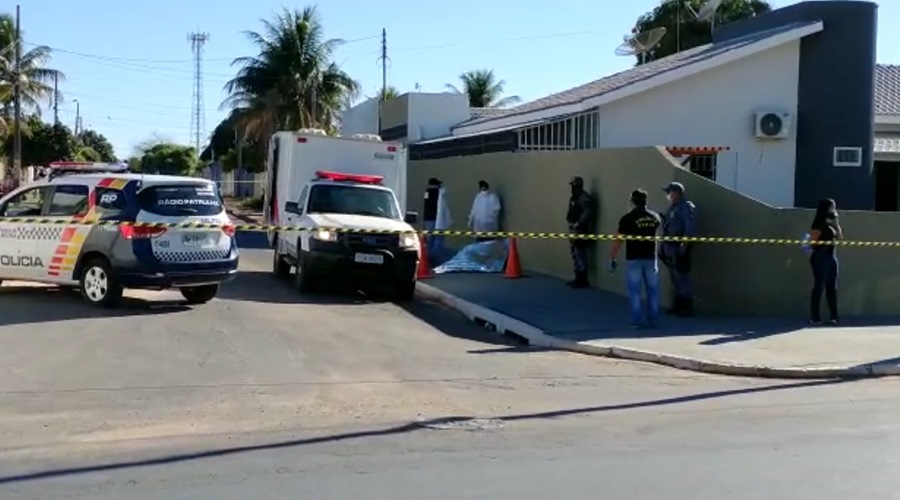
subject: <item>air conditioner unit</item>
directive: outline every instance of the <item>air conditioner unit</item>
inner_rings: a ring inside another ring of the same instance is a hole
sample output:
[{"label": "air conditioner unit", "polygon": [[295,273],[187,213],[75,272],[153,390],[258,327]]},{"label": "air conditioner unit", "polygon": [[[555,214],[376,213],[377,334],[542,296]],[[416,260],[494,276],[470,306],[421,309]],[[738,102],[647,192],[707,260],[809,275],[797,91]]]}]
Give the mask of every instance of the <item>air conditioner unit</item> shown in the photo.
[{"label": "air conditioner unit", "polygon": [[763,140],[777,140],[786,139],[789,134],[793,118],[791,113],[772,111],[762,111],[755,113],[755,138]]}]

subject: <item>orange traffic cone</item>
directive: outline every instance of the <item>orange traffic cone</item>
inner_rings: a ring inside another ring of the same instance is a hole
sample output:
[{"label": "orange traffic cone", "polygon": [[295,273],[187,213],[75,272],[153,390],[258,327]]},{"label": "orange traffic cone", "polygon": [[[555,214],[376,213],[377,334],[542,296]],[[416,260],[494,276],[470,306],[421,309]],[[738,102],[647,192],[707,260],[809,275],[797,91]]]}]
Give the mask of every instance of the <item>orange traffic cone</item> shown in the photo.
[{"label": "orange traffic cone", "polygon": [[433,273],[429,261],[427,247],[424,236],[420,236],[420,257],[417,269],[417,280],[420,280],[433,278]]},{"label": "orange traffic cone", "polygon": [[516,239],[514,238],[510,238],[509,243],[508,255],[505,272],[505,278],[511,279],[515,279],[523,277],[520,259],[517,248]]}]

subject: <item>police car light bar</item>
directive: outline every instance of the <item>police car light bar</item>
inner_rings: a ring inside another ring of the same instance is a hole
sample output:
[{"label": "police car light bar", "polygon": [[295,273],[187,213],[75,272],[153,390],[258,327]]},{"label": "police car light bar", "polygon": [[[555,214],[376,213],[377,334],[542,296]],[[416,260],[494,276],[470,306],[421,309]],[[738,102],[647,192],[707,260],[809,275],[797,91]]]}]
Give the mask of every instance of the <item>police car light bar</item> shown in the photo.
[{"label": "police car light bar", "polygon": [[73,174],[104,173],[124,173],[128,171],[127,164],[102,163],[96,162],[64,162],[51,162],[49,165],[50,169],[49,178],[53,179],[61,176]]},{"label": "police car light bar", "polygon": [[354,182],[366,184],[382,184],[384,176],[372,175],[349,174],[330,171],[316,171],[317,179],[324,180],[329,180],[337,182]]},{"label": "police car light bar", "polygon": [[50,162],[49,167],[53,169],[77,171],[78,170],[88,170],[94,172],[99,172],[103,171],[112,172],[121,172],[127,170],[127,164],[121,163],[84,162],[64,161],[60,161],[58,162]]}]

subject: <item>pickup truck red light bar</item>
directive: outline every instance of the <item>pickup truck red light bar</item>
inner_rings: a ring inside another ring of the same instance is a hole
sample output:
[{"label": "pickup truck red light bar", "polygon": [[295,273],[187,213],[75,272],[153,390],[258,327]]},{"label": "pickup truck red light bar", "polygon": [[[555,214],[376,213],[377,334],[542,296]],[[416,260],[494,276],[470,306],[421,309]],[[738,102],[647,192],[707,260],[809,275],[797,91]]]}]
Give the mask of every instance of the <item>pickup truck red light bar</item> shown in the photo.
[{"label": "pickup truck red light bar", "polygon": [[354,182],[366,184],[382,184],[384,176],[372,175],[348,174],[339,172],[327,171],[317,171],[316,175],[318,179],[335,181],[336,182]]}]

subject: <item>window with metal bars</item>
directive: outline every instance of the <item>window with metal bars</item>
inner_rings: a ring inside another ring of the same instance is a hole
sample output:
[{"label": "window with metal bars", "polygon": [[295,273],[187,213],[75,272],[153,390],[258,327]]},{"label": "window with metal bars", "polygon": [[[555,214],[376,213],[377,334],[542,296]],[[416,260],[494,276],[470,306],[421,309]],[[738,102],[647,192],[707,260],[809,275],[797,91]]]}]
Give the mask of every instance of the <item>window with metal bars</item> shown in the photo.
[{"label": "window with metal bars", "polygon": [[586,150],[599,148],[599,113],[595,110],[587,112],[546,123],[523,128],[517,131],[518,137],[518,150],[547,150],[551,151],[568,150]]}]

